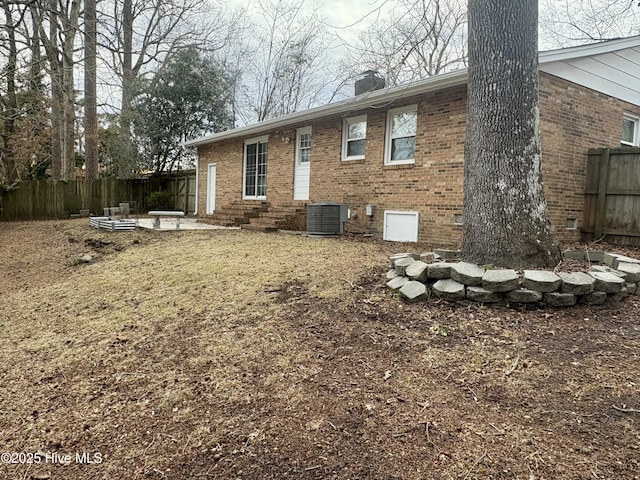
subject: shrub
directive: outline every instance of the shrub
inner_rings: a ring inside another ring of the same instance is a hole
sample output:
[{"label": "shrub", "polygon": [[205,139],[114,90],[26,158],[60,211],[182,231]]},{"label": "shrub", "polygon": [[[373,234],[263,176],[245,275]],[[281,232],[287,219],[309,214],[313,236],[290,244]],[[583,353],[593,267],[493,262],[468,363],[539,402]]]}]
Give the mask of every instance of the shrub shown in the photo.
[{"label": "shrub", "polygon": [[149,210],[167,210],[173,208],[173,195],[167,191],[161,190],[159,191],[151,192],[147,198],[147,206]]}]

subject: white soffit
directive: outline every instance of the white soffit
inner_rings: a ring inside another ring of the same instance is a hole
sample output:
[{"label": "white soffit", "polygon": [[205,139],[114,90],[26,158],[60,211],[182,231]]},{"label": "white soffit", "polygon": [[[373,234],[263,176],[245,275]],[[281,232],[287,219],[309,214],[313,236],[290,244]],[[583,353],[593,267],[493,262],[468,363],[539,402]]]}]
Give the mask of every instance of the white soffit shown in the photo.
[{"label": "white soffit", "polygon": [[545,54],[541,54],[540,70],[613,97],[619,98],[635,105],[640,105],[640,44],[618,50],[598,53],[587,56],[580,56],[564,58],[558,54],[554,60],[553,55],[543,60]]}]

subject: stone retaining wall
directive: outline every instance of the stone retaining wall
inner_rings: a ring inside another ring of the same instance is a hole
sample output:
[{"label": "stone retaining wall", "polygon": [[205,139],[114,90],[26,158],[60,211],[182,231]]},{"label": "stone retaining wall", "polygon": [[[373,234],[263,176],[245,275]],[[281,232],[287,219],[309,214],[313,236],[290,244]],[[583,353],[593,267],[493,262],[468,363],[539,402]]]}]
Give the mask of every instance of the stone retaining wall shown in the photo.
[{"label": "stone retaining wall", "polygon": [[588,262],[586,272],[556,272],[543,270],[526,270],[519,272],[512,269],[492,269],[456,260],[459,251],[437,251],[423,254],[401,253],[390,257],[391,269],[386,273],[388,287],[399,292],[404,299],[411,302],[427,300],[431,294],[443,299],[454,301],[466,299],[482,303],[493,303],[503,301],[519,304],[542,304],[554,307],[569,307],[579,303],[594,305],[612,301],[619,301],[639,291],[640,273],[640,260],[606,252],[565,251],[563,258]]}]

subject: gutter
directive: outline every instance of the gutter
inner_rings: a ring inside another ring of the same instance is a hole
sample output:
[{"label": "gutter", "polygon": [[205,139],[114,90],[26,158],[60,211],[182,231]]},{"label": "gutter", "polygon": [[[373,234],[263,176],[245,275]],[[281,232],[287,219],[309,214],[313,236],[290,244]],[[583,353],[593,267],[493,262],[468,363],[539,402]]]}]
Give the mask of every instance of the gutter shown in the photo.
[{"label": "gutter", "polygon": [[[259,134],[269,130],[287,126],[297,123],[303,123],[320,118],[370,108],[379,108],[402,98],[417,95],[450,87],[466,84],[468,79],[468,68],[438,75],[410,84],[390,87],[367,93],[331,104],[289,114],[254,124],[212,134],[182,143],[184,147],[198,146],[223,140]],[[539,65],[617,51],[627,48],[640,47],[640,35],[592,44],[547,51],[539,53]]]},{"label": "gutter", "polygon": [[251,135],[297,123],[301,123],[328,116],[369,108],[375,108],[402,98],[454,86],[466,84],[468,77],[467,68],[431,77],[412,84],[391,87],[367,93],[338,102],[299,112],[296,112],[254,124],[216,133],[182,143],[184,147],[198,146],[223,140]]}]

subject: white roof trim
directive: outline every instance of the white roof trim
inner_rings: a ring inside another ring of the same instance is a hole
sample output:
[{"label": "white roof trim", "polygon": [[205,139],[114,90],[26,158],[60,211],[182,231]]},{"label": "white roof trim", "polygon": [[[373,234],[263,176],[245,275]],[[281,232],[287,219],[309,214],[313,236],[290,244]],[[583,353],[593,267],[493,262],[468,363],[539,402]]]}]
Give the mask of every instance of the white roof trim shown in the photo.
[{"label": "white roof trim", "polygon": [[612,52],[628,48],[640,46],[640,36],[634,36],[590,44],[540,52],[539,57],[540,64],[550,62],[566,60]]},{"label": "white roof trim", "polygon": [[[266,120],[262,122],[204,136],[184,143],[185,147],[197,146],[222,140],[259,134],[266,131],[299,123],[304,123],[318,118],[372,108],[381,107],[398,99],[460,85],[466,84],[468,77],[468,69],[461,69],[455,71],[438,75],[410,84],[387,88],[367,93],[338,102]],[[621,50],[640,46],[640,36],[636,36],[593,44],[548,51],[539,53],[539,61],[541,65]]]},{"label": "white roof trim", "polygon": [[248,135],[298,123],[303,123],[317,118],[380,106],[397,99],[454,86],[466,84],[467,78],[467,70],[463,69],[427,78],[422,81],[411,84],[387,88],[359,95],[339,102],[285,115],[258,123],[212,134],[204,137],[185,142],[184,147],[196,146],[225,139]]}]

